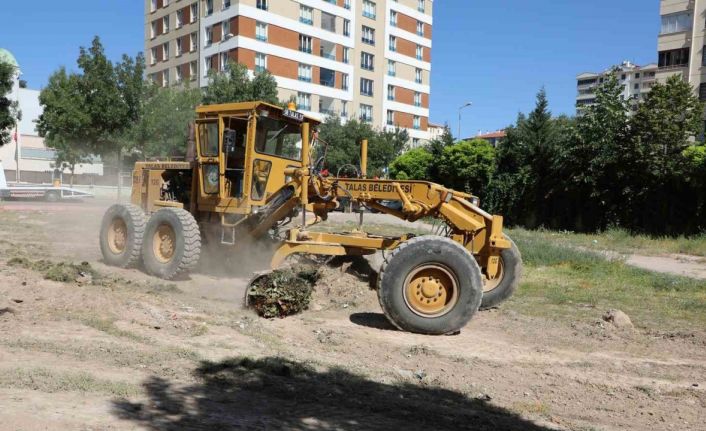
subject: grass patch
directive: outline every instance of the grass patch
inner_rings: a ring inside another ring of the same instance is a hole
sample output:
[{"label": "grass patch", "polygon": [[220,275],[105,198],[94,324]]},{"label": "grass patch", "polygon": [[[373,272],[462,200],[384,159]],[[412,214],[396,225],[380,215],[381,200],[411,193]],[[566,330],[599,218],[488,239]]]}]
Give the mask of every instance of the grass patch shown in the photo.
[{"label": "grass patch", "polygon": [[558,244],[576,246],[598,250],[609,250],[624,253],[633,253],[655,255],[670,253],[685,254],[697,256],[706,256],[706,234],[697,235],[689,237],[666,237],[642,235],[635,235],[623,229],[614,228],[595,234],[585,234],[544,230],[529,231],[519,228],[508,230],[508,234],[513,238],[521,236],[531,235],[541,240]]},{"label": "grass patch", "polygon": [[597,253],[577,249],[566,242],[549,241],[546,235],[523,230],[516,230],[510,233],[521,251],[526,270],[523,281],[515,296],[509,303],[510,307],[531,315],[551,316],[575,319],[584,318],[595,318],[607,308],[618,308],[629,314],[637,325],[650,328],[677,327],[687,324],[706,324],[706,281],[648,271],[629,266],[618,260],[610,260]]},{"label": "grass patch", "polygon": [[114,381],[97,378],[87,373],[81,372],[72,373],[55,371],[44,368],[31,368],[27,369],[16,368],[0,370],[0,387],[26,389],[35,390],[48,393],[69,392],[87,392],[105,394],[120,397],[129,397],[139,395],[142,391],[139,386],[130,383]]},{"label": "grass patch", "polygon": [[78,264],[63,262],[54,262],[47,260],[39,260],[35,261],[25,257],[14,257],[7,261],[8,265],[36,271],[42,273],[45,279],[59,282],[68,283],[85,281],[91,283],[99,283],[103,278],[101,274],[97,271],[87,262],[83,262]]},{"label": "grass patch", "polygon": [[118,338],[124,338],[133,341],[148,344],[152,344],[153,340],[135,333],[118,328],[115,324],[115,319],[107,318],[101,318],[94,316],[83,316],[77,320],[84,325]]}]

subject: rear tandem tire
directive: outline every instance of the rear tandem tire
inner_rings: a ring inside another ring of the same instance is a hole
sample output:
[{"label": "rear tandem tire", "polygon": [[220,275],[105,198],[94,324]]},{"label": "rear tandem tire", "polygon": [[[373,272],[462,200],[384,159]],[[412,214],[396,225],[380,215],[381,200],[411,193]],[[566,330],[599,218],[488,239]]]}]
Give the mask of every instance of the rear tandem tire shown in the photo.
[{"label": "rear tandem tire", "polygon": [[145,215],[142,209],[135,205],[114,204],[108,209],[103,217],[99,239],[101,251],[105,262],[109,265],[125,268],[136,265],[139,261],[146,221]]},{"label": "rear tandem tire", "polygon": [[175,208],[163,208],[154,213],[150,218],[145,229],[145,238],[142,245],[142,256],[145,269],[149,274],[164,279],[171,279],[179,274],[187,272],[195,268],[200,258],[201,246],[201,237],[199,227],[192,214],[183,209]]},{"label": "rear tandem tire", "polygon": [[523,273],[523,267],[521,255],[519,250],[515,243],[507,236],[505,237],[511,242],[511,248],[503,250],[500,255],[501,272],[499,280],[489,281],[484,278],[485,285],[481,309],[487,309],[497,306],[501,303],[510,298],[517,288]]},{"label": "rear tandem tire", "polygon": [[422,334],[437,335],[455,333],[467,324],[479,308],[482,298],[482,276],[481,271],[474,257],[463,247],[450,239],[436,236],[423,236],[411,239],[401,244],[386,257],[381,269],[378,281],[378,296],[380,304],[388,320],[399,329]]}]

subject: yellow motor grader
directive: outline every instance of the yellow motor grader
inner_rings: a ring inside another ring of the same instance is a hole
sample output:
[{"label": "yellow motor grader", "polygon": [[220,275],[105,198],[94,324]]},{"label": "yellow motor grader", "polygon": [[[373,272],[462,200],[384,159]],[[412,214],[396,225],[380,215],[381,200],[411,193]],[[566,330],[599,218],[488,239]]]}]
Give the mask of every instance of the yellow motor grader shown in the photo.
[{"label": "yellow motor grader", "polygon": [[[328,256],[367,255],[383,251],[384,257],[377,283],[378,298],[383,311],[392,324],[403,330],[426,334],[446,334],[460,330],[479,308],[491,307],[508,298],[518,285],[522,270],[522,261],[516,246],[503,232],[503,218],[481,210],[477,197],[425,181],[402,181],[367,178],[367,141],[362,141],[360,175],[356,178],[340,178],[323,175],[324,157],[313,160],[313,148],[325,144],[317,139],[318,121],[299,112],[291,104],[287,109],[261,102],[199,106],[185,162],[137,162],[134,169],[131,205],[116,204],[108,209],[102,221],[99,244],[107,264],[124,267],[142,264],[148,273],[166,280],[194,269],[200,258],[202,241],[216,241],[218,245],[246,251],[258,241],[275,241],[270,266],[274,270],[293,254]],[[342,199],[406,220],[435,219],[444,225],[443,231],[433,235],[382,236],[365,233],[361,226],[351,232],[332,233],[311,231],[309,227],[323,220],[340,205]]]}]

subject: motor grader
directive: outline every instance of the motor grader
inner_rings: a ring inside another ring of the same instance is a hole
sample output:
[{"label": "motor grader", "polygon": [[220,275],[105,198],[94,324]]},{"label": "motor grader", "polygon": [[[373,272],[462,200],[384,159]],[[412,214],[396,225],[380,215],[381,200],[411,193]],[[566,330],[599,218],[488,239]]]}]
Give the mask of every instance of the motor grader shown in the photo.
[{"label": "motor grader", "polygon": [[[325,256],[360,256],[383,252],[384,261],[379,269],[377,292],[382,310],[392,324],[403,330],[426,334],[445,334],[459,331],[480,307],[492,307],[510,296],[518,284],[522,269],[520,254],[513,242],[503,232],[503,218],[482,210],[476,197],[425,181],[403,181],[367,178],[367,141],[361,142],[360,174],[355,179],[325,176],[325,156],[314,160],[314,150],[325,155],[325,144],[317,138],[318,121],[299,112],[291,104],[287,109],[261,102],[247,102],[202,106],[195,109],[197,114],[185,161],[137,162],[134,169],[131,204],[116,204],[108,209],[102,221],[100,244],[104,259],[109,264],[125,268],[141,262],[148,274],[167,279],[194,269],[200,258],[202,241],[214,242],[227,253],[229,249],[248,252],[260,240],[274,243],[269,267],[278,269],[289,256],[297,254]],[[359,227],[351,232],[317,232],[310,229],[338,207],[341,199],[408,221],[433,218],[445,228],[436,234],[420,236],[410,234],[399,236],[374,235],[364,232],[362,211]]]}]

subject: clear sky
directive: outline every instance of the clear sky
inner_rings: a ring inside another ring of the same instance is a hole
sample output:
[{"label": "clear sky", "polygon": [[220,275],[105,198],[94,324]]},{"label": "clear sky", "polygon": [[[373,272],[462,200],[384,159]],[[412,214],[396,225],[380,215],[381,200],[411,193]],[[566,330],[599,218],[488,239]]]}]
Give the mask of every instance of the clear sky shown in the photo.
[{"label": "clear sky", "polygon": [[[494,130],[512,124],[518,112],[532,109],[536,92],[545,85],[553,113],[574,114],[576,74],[586,71],[599,71],[625,60],[643,64],[656,61],[659,24],[659,0],[436,0],[432,56],[431,121],[450,124],[455,134],[457,126],[457,108],[470,100],[474,105],[464,111],[462,136],[469,136],[480,130]],[[0,45],[15,54],[30,88],[42,88],[53,70],[62,65],[74,68],[79,46],[88,46],[94,34],[100,35],[110,57],[116,59],[124,52],[133,55],[143,49],[143,0],[43,0],[25,1],[3,0],[0,31]]]}]

